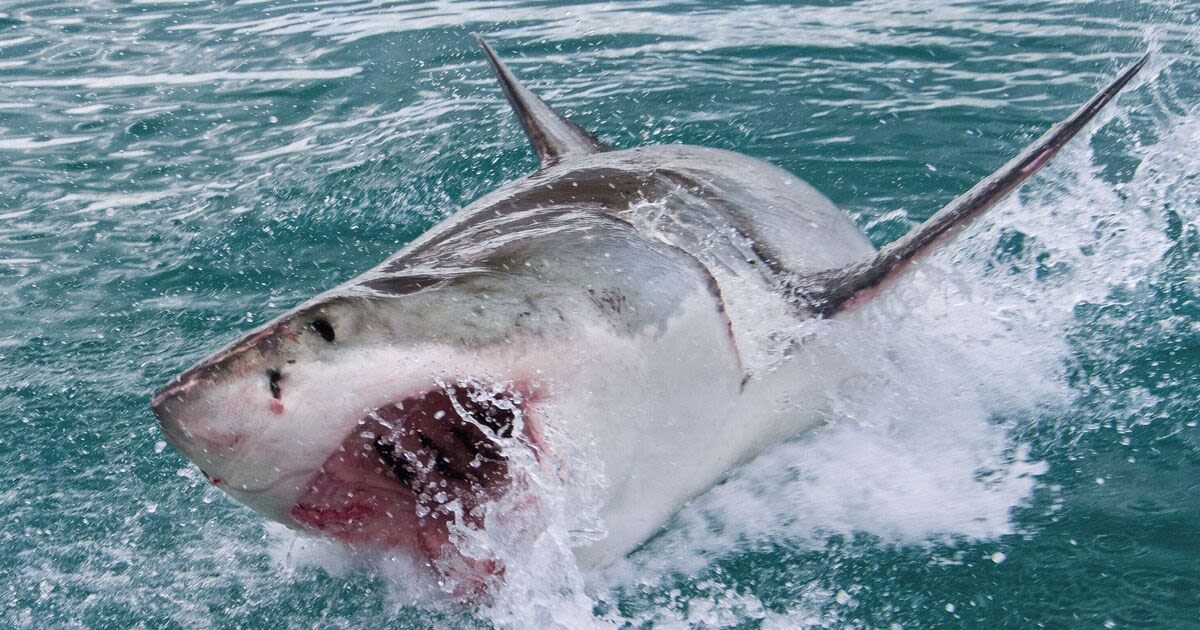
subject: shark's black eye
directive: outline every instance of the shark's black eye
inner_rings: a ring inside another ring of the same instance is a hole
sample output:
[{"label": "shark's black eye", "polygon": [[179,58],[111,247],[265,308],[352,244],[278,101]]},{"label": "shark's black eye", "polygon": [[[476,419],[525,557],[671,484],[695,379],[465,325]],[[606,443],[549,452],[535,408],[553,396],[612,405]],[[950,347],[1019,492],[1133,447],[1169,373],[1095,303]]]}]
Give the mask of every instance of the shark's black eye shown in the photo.
[{"label": "shark's black eye", "polygon": [[316,332],[327,342],[333,343],[336,337],[333,326],[326,319],[315,319],[310,324],[311,328]]}]

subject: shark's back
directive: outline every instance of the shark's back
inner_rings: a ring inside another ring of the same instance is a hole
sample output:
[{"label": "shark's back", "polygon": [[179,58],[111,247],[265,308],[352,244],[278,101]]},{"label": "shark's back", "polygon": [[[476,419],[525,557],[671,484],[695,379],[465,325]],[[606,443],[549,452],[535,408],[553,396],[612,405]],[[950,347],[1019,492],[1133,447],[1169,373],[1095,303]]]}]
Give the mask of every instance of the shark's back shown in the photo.
[{"label": "shark's back", "polygon": [[645,242],[671,245],[701,263],[714,277],[733,276],[782,288],[795,278],[840,269],[873,255],[875,250],[865,236],[842,211],[809,184],[766,162],[733,152],[691,145],[658,145],[572,157],[508,184],[477,200],[418,239],[365,278],[387,277],[387,284],[419,287],[419,281],[406,282],[398,279],[436,276],[446,279],[455,274],[483,271],[503,257],[498,250],[520,246],[520,228],[539,238],[564,214],[571,215],[575,227],[591,222],[623,224]]},{"label": "shark's back", "polygon": [[749,265],[768,278],[813,274],[846,267],[874,254],[874,248],[849,217],[809,184],[787,172],[764,161],[730,151],[687,145],[657,145],[595,156],[645,174],[643,204],[626,212],[652,239],[668,236],[697,256],[714,256],[727,266]]}]

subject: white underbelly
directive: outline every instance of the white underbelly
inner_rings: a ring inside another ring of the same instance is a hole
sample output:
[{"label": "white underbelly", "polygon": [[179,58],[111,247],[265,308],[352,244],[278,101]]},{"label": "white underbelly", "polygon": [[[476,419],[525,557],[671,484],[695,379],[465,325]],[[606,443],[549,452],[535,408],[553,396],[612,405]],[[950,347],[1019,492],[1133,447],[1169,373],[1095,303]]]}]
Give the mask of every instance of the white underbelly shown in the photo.
[{"label": "white underbelly", "polygon": [[569,397],[555,409],[577,446],[583,472],[603,478],[592,500],[604,534],[574,550],[581,567],[604,565],[619,558],[653,535],[685,502],[711,487],[736,466],[752,458],[762,450],[820,424],[829,396],[849,374],[847,363],[839,359],[836,346],[811,342],[793,345],[789,358],[749,364],[741,362],[729,340],[727,325],[708,295],[698,293],[655,338],[614,340],[609,345],[615,356],[596,365],[605,365],[605,373],[580,372],[572,386],[586,389],[585,395]]}]

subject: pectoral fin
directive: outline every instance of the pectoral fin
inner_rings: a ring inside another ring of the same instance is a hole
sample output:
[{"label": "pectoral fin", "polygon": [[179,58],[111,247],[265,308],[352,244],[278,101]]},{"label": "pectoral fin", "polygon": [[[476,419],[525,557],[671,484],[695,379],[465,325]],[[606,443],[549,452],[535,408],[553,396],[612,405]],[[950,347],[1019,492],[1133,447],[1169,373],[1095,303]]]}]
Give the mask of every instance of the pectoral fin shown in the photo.
[{"label": "pectoral fin", "polygon": [[798,299],[820,316],[830,316],[879,289],[940,243],[946,241],[977,217],[996,204],[1042,167],[1114,98],[1142,68],[1149,58],[1148,53],[1122,72],[1115,80],[1066,119],[1057,124],[1000,169],[952,201],[922,224],[898,240],[882,248],[876,256],[859,264],[818,277],[810,286],[797,286]]}]

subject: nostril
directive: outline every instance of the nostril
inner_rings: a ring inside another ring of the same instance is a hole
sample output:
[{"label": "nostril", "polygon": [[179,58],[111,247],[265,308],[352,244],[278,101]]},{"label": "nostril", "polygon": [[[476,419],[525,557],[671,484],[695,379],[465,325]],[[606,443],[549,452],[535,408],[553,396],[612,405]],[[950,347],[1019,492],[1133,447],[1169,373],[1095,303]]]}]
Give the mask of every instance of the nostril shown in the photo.
[{"label": "nostril", "polygon": [[268,369],[267,374],[269,381],[269,387],[272,397],[279,400],[281,397],[281,390],[280,381],[282,380],[283,376],[281,372],[275,369]]}]

